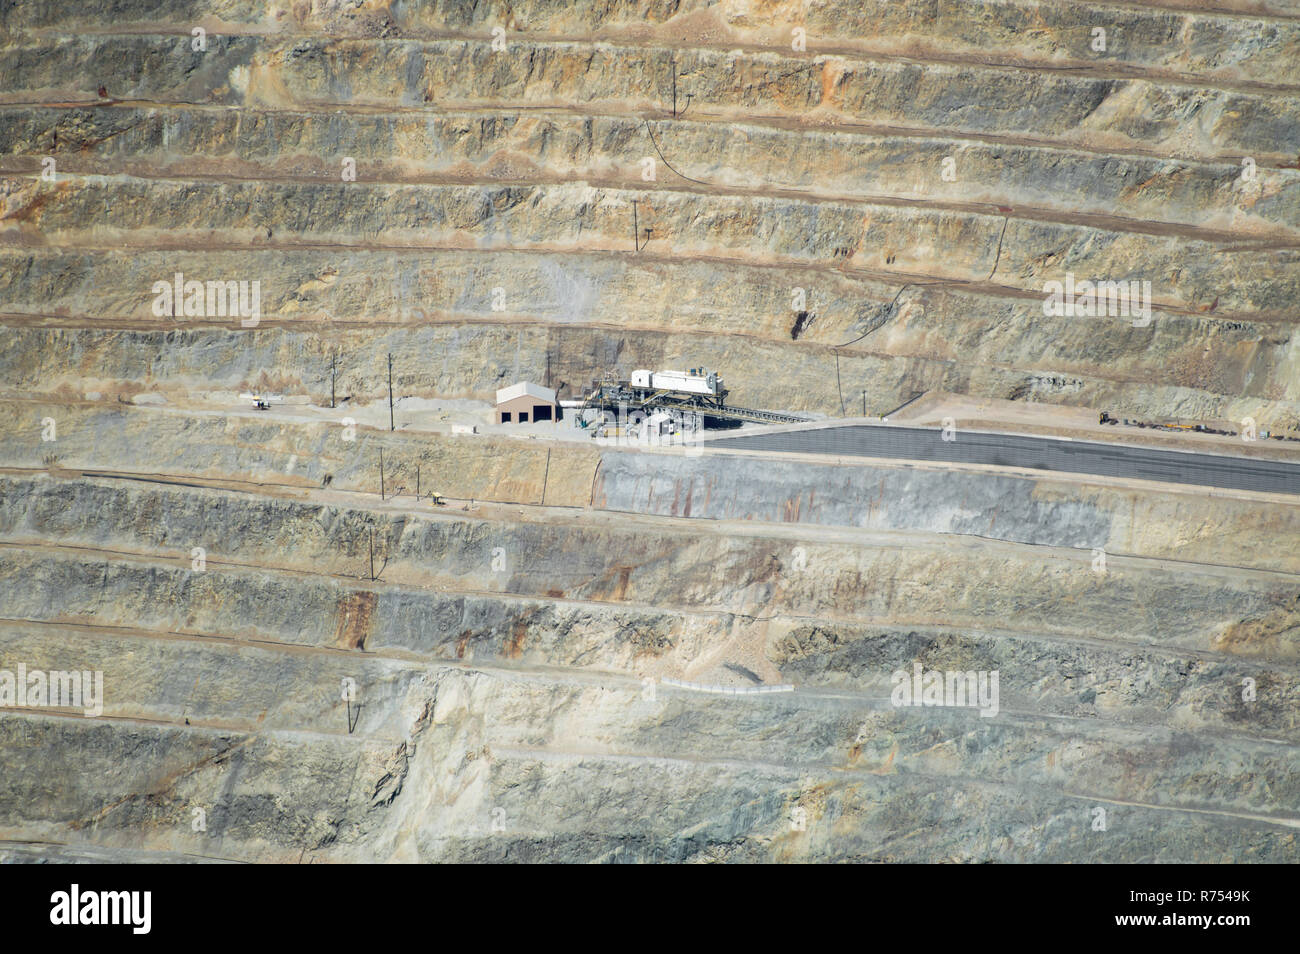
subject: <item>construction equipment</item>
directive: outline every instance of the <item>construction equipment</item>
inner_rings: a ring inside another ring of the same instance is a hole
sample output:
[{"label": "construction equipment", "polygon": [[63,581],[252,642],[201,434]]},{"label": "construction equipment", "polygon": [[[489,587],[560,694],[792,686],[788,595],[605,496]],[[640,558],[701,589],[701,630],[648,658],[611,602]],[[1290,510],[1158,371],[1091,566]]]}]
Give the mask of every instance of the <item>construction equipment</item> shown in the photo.
[{"label": "construction equipment", "polygon": [[430,491],[428,495],[431,506],[447,506],[447,499],[442,495],[435,491]]},{"label": "construction equipment", "polygon": [[654,371],[639,369],[632,372],[628,380],[619,380],[609,371],[598,381],[593,381],[590,392],[581,405],[579,416],[588,409],[601,410],[624,416],[640,412],[647,415],[654,410],[668,411],[681,418],[693,414],[707,424],[710,419],[727,422],[780,423],[798,423],[808,419],[799,416],[769,411],[728,406],[725,400],[728,393],[720,374],[700,368],[693,368],[688,371]]}]

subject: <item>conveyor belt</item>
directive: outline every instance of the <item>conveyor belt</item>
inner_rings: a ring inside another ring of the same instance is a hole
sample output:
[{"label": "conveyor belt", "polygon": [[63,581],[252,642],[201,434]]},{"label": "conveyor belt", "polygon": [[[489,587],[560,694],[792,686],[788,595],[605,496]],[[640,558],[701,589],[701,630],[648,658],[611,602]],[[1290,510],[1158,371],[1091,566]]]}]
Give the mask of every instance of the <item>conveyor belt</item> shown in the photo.
[{"label": "conveyor belt", "polygon": [[600,408],[617,411],[621,405],[636,410],[661,409],[698,413],[710,418],[772,424],[806,422],[807,418],[785,413],[731,406],[718,406],[704,403],[698,398],[677,396],[667,392],[660,391],[644,398],[629,398],[622,394],[614,393],[595,392],[587,398],[584,407]]}]

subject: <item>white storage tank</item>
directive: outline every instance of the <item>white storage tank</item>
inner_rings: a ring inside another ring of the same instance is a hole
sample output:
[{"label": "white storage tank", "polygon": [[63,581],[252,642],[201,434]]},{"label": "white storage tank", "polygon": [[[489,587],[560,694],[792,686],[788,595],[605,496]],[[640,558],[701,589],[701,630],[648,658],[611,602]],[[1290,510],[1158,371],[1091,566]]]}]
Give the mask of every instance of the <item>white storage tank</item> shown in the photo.
[{"label": "white storage tank", "polygon": [[655,372],[652,377],[653,387],[657,389],[713,396],[718,393],[720,383],[716,373],[706,372],[702,369],[692,369],[686,372],[676,371],[667,371]]}]

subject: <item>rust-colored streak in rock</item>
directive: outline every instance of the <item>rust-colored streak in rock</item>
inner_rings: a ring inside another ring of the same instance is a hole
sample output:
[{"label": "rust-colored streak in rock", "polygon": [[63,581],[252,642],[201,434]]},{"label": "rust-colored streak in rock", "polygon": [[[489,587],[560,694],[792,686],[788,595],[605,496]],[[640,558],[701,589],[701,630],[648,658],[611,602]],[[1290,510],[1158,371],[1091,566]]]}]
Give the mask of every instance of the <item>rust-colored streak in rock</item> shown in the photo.
[{"label": "rust-colored streak in rock", "polygon": [[621,601],[626,599],[626,595],[629,587],[630,575],[633,567],[627,566],[621,566],[616,568],[618,576],[612,596],[613,599]]},{"label": "rust-colored streak in rock", "polygon": [[508,658],[515,659],[521,655],[526,641],[527,633],[527,624],[522,620],[517,620],[513,625],[511,634],[504,647],[505,654]]},{"label": "rust-colored streak in rock", "polygon": [[844,77],[844,70],[842,65],[834,60],[828,60],[823,65],[821,77],[821,94],[820,105],[835,107],[841,105],[842,95],[838,92]]},{"label": "rust-colored streak in rock", "polygon": [[337,617],[336,640],[337,645],[346,649],[363,649],[366,640],[370,635],[374,610],[377,603],[377,595],[369,591],[359,591],[344,595],[339,601]]},{"label": "rust-colored streak in rock", "polygon": [[[0,218],[12,222],[22,222],[35,224],[39,213],[55,194],[53,189],[38,189],[31,195],[30,200],[22,204],[12,211],[5,214]],[[54,187],[61,192],[68,186],[60,184]]]}]

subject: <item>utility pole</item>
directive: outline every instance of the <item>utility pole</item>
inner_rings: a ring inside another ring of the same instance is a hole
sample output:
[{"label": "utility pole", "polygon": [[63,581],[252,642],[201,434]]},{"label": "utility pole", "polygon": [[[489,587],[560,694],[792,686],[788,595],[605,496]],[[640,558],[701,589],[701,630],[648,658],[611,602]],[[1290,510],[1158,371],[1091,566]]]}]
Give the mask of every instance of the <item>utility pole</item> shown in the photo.
[{"label": "utility pole", "polygon": [[[642,250],[645,246],[640,242],[637,210],[638,200],[633,199],[632,204],[634,216],[634,249],[638,252]],[[653,230],[648,228],[646,231],[647,235],[646,243],[648,245],[649,237]]]},{"label": "utility pole", "polygon": [[420,494],[420,466],[421,465],[417,464],[417,488],[416,497],[418,501]]},{"label": "utility pole", "polygon": [[[676,67],[676,58],[674,54],[671,60],[672,80],[672,115],[674,119],[680,115],[677,107],[678,97],[677,87],[678,71]],[[693,94],[687,94],[687,101],[686,108],[689,108],[690,102]],[[685,109],[681,110],[684,114]]]},{"label": "utility pole", "polygon": [[336,403],[335,387],[336,379],[336,363],[337,351],[331,353],[331,408],[336,408]]},{"label": "utility pole", "polygon": [[390,414],[390,431],[395,430],[394,422],[393,403],[392,374],[392,355],[388,352],[388,383]]},{"label": "utility pole", "polygon": [[672,115],[675,119],[677,115],[677,75],[675,55],[671,59],[672,79]]},{"label": "utility pole", "polygon": [[551,455],[551,451],[548,447],[544,476],[544,481],[542,491],[540,506],[545,506],[545,497],[547,485],[547,481],[549,476],[549,466]]},{"label": "utility pole", "polygon": [[379,453],[380,461],[381,491],[381,500],[385,499],[384,474],[383,452],[381,446]]},{"label": "utility pole", "polygon": [[372,581],[375,579],[374,566],[373,531],[372,527],[369,532],[369,552],[370,574],[370,578]]}]

